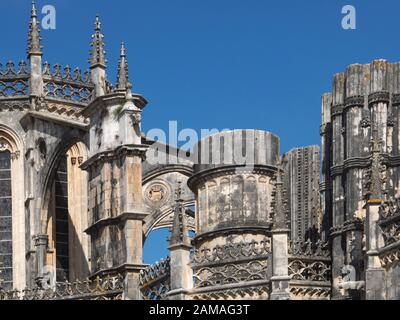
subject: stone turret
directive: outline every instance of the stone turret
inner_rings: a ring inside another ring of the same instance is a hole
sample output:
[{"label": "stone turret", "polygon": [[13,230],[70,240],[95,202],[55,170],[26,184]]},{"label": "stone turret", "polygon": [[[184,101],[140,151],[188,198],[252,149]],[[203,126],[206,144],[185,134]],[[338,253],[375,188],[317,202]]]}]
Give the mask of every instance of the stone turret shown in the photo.
[{"label": "stone turret", "polygon": [[[139,272],[144,268],[142,251],[143,247],[143,220],[147,214],[143,209],[142,188],[142,165],[148,145],[141,145],[141,112],[148,102],[140,95],[131,93],[132,86],[128,83],[125,89],[121,88],[105,95],[103,90],[100,96],[84,110],[84,115],[90,119],[90,142],[89,159],[82,166],[89,174],[89,198],[90,226],[86,231],[91,237],[91,241],[94,249],[92,253],[92,274],[108,274],[121,273],[125,275],[126,283],[125,298],[130,299],[140,299],[139,282]],[[102,40],[98,18],[96,21],[96,27],[95,42],[97,58],[92,57],[92,75],[104,75],[105,67],[104,54],[98,52],[103,50]],[[93,81],[99,80],[98,76],[94,76]],[[124,78],[129,79],[127,73]]]},{"label": "stone turret", "polygon": [[[272,133],[254,130],[238,130],[224,132],[209,137],[200,142],[197,148],[199,163],[194,169],[194,174],[187,183],[196,195],[197,203],[197,235],[194,240],[196,254],[194,270],[197,288],[205,287],[205,291],[220,291],[229,288],[236,288],[240,293],[247,284],[245,279],[260,279],[257,285],[262,289],[269,280],[270,267],[267,256],[271,251],[271,230],[273,222],[272,202],[274,187],[274,182],[278,169],[277,165],[279,158],[279,138]],[[226,266],[222,267],[218,265],[218,259],[206,267],[208,251],[221,254],[226,252]],[[242,254],[247,250],[253,251],[250,257],[241,255],[234,257],[228,255],[234,247],[242,248]],[[238,272],[224,272],[223,268],[231,267]],[[242,278],[240,272],[243,268],[248,277]],[[267,297],[260,293],[261,300]]]}]

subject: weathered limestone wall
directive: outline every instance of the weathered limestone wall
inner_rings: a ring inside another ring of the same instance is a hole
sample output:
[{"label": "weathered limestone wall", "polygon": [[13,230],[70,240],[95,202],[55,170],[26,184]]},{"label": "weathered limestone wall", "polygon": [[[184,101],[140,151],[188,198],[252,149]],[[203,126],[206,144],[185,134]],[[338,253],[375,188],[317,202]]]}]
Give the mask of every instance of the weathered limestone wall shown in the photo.
[{"label": "weathered limestone wall", "polygon": [[319,234],[322,224],[322,213],[320,207],[319,182],[320,180],[320,148],[317,146],[312,146],[308,147],[294,149],[287,153],[283,157],[283,164],[285,173],[284,182],[284,187],[286,191],[287,205],[290,211],[291,229],[291,238],[294,240],[311,240],[315,238],[319,238]]},{"label": "weathered limestone wall", "polygon": [[[341,268],[345,265],[352,265],[357,271],[355,280],[365,280],[364,270],[362,221],[366,218],[365,201],[369,191],[367,187],[368,177],[368,171],[371,165],[371,141],[374,139],[380,142],[380,151],[384,158],[384,162],[387,168],[382,174],[383,188],[388,197],[398,194],[399,180],[398,160],[399,148],[399,124],[400,86],[399,79],[400,71],[398,63],[392,64],[384,60],[376,60],[369,64],[363,65],[357,64],[349,66],[345,72],[335,75],[333,82],[332,102],[329,95],[325,95],[323,101],[323,119],[321,131],[323,143],[323,162],[325,175],[323,180],[325,219],[324,225],[326,233],[330,233],[333,241],[333,259],[334,297],[338,298],[342,296],[337,290],[338,279],[341,275]],[[333,146],[332,151],[328,151],[329,145]],[[330,177],[325,174],[329,171]],[[331,164],[330,170],[327,165]]]},{"label": "weathered limestone wall", "polygon": [[[198,235],[211,232],[217,232],[221,230],[251,226],[256,227],[267,227],[271,221],[272,180],[278,163],[279,155],[279,138],[267,132],[248,130],[240,131],[226,132],[209,137],[200,143],[199,152],[199,160],[210,160],[207,164],[201,163],[195,166],[194,176],[189,180],[189,185],[196,194],[198,211],[197,220],[197,229]],[[237,148],[240,148],[240,153],[250,160],[245,166],[237,166],[230,156],[235,154]]]},{"label": "weathered limestone wall", "polygon": [[[225,285],[229,284],[232,288],[236,282],[238,291],[248,281],[257,279],[261,281],[261,287],[267,283],[271,275],[271,266],[268,258],[271,248],[272,205],[274,188],[279,156],[279,138],[270,133],[252,130],[237,130],[218,134],[207,138],[199,143],[198,150],[199,160],[207,161],[194,166],[194,174],[189,180],[188,184],[196,196],[197,206],[196,227],[197,235],[194,241],[194,245],[199,259],[195,267],[195,286],[199,289],[223,291]],[[212,255],[219,250],[229,252],[228,248],[236,246],[253,247],[255,252],[250,252],[250,258],[239,255],[235,261],[228,255],[224,266],[212,265],[207,267],[208,272],[202,266],[208,253]],[[248,161],[241,163],[230,156],[237,154]],[[235,266],[232,270],[247,270],[230,274],[231,265]],[[224,274],[222,278],[218,280],[217,274]]]}]

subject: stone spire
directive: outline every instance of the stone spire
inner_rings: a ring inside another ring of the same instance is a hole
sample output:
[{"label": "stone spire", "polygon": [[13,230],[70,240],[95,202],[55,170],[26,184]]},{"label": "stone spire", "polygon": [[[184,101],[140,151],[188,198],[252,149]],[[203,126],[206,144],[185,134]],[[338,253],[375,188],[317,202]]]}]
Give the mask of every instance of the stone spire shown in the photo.
[{"label": "stone spire", "polygon": [[183,204],[181,182],[178,182],[178,186],[175,192],[176,194],[176,202],[174,214],[174,218],[172,230],[172,234],[170,238],[170,246],[181,245],[190,245],[190,239],[188,233],[186,214],[185,208]]},{"label": "stone spire", "polygon": [[120,58],[118,66],[117,88],[117,90],[125,91],[128,87],[129,83],[129,81],[128,62],[126,56],[126,51],[124,43],[121,43],[120,54]]},{"label": "stone spire", "polygon": [[28,45],[27,52],[28,56],[35,55],[42,55],[42,50],[40,32],[40,28],[39,23],[37,17],[37,12],[35,4],[35,1],[32,1],[31,17],[30,20],[29,26],[28,41]]},{"label": "stone spire", "polygon": [[95,32],[92,36],[91,51],[89,62],[90,62],[90,66],[92,69],[98,67],[104,68],[105,70],[107,61],[105,58],[106,52],[104,49],[105,44],[103,40],[104,36],[101,32],[101,22],[99,17],[97,14],[95,21]]}]

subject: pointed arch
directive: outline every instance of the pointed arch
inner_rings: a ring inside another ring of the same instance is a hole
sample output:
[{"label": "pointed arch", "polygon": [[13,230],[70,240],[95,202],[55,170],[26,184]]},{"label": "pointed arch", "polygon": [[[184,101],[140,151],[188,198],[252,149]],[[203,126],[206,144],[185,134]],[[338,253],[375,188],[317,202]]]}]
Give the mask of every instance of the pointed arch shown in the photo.
[{"label": "pointed arch", "polygon": [[[0,207],[0,216],[8,214],[7,231],[10,242],[7,246],[12,257],[7,263],[9,271],[10,286],[16,289],[23,289],[26,285],[26,266],[25,255],[26,251],[25,230],[25,192],[16,192],[16,190],[25,190],[24,169],[24,164],[23,160],[24,148],[22,140],[16,132],[7,126],[0,124],[0,152],[6,153],[6,158],[8,163],[9,175],[3,175],[6,181],[9,176],[9,191],[5,190],[4,194],[8,192],[9,197],[3,197],[4,207]],[[2,224],[5,230],[7,223]]]},{"label": "pointed arch", "polygon": [[42,192],[43,198],[41,209],[41,233],[48,236],[48,245],[49,249],[46,255],[45,270],[50,274],[52,282],[67,280],[72,281],[85,278],[89,275],[89,266],[88,262],[90,251],[89,238],[84,232],[88,226],[88,216],[87,212],[88,202],[87,188],[88,184],[88,173],[80,168],[80,165],[88,159],[88,149],[85,143],[77,138],[73,138],[60,143],[49,162],[48,171],[45,181],[45,186]]}]

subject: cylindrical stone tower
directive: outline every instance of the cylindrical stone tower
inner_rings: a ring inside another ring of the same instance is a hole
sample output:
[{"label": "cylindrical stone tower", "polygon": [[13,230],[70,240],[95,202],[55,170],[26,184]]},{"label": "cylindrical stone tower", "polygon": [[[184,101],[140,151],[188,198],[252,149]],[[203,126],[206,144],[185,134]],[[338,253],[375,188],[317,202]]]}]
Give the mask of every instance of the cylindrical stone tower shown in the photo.
[{"label": "cylindrical stone tower", "polygon": [[[273,195],[275,188],[275,182],[279,157],[279,137],[269,132],[250,130],[236,130],[223,132],[206,138],[200,142],[195,153],[198,157],[199,161],[194,170],[194,174],[188,182],[189,186],[196,195],[197,203],[197,213],[196,220],[197,234],[194,240],[194,246],[196,250],[195,261],[195,284],[197,288],[210,287],[222,289],[225,285],[242,282],[257,280],[268,280],[268,271],[267,264],[270,251]],[[225,263],[220,265],[222,259]]]}]

